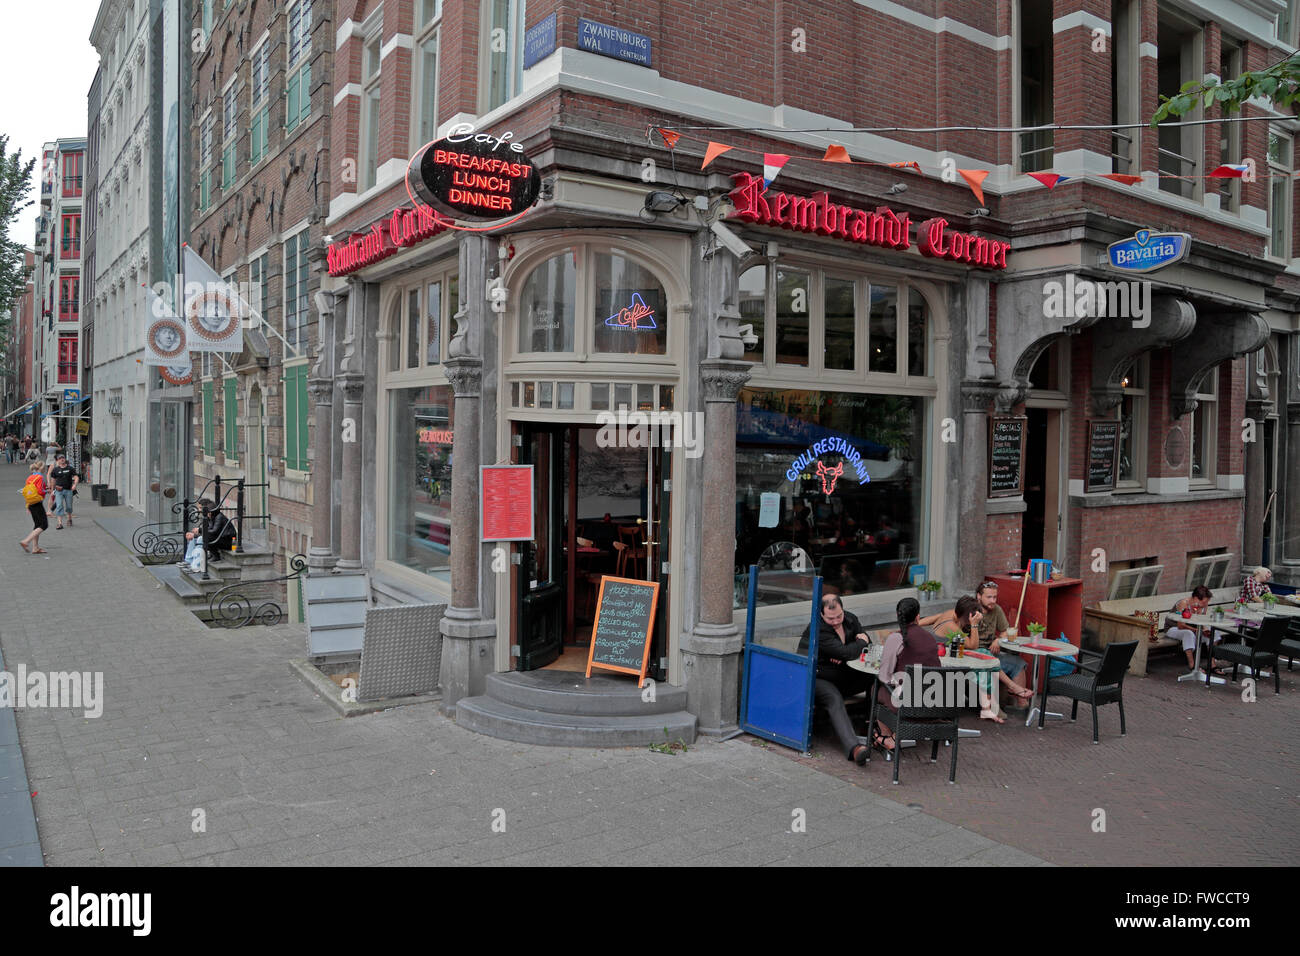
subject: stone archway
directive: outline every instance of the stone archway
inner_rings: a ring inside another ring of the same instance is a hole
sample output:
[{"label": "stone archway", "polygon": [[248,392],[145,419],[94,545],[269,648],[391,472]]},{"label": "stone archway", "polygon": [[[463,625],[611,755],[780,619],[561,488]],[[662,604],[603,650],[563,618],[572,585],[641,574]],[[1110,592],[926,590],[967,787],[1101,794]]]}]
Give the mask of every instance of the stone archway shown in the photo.
[{"label": "stone archway", "polygon": [[[266,448],[266,422],[265,393],[259,382],[251,380],[245,396],[245,423],[246,453],[245,473],[247,482],[253,486],[247,492],[246,507],[249,515],[268,515],[269,494],[266,486],[268,475]],[[262,549],[267,546],[267,518],[253,518],[246,521],[244,532],[250,549],[255,548]]]}]

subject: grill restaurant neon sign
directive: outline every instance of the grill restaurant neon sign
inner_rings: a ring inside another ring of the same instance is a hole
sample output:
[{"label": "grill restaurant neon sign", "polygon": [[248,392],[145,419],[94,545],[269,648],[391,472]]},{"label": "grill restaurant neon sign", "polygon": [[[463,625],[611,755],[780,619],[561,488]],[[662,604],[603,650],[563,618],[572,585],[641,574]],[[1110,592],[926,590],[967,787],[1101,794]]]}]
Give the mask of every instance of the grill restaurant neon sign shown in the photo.
[{"label": "grill restaurant neon sign", "polygon": [[[838,477],[842,474],[844,462],[849,462],[862,485],[870,481],[863,457],[859,451],[846,440],[839,438],[823,439],[809,447],[805,452],[793,461],[786,474],[787,481],[796,481],[803,475],[804,471],[816,463],[818,467],[816,476],[821,477],[823,488],[828,494],[833,491]],[[830,453],[839,454],[843,459],[835,469],[828,468],[818,460],[821,456]],[[831,479],[828,486],[827,477]]]}]

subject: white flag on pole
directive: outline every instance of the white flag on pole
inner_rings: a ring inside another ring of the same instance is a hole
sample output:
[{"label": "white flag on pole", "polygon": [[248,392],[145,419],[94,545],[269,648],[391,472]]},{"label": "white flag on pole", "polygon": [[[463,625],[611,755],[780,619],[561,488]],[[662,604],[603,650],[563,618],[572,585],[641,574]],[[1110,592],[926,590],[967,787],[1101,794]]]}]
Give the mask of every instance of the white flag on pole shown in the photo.
[{"label": "white flag on pole", "polygon": [[241,352],[244,348],[241,319],[250,317],[252,311],[235,290],[198,256],[189,246],[184,245],[183,267],[185,280],[185,300],[184,311],[189,351],[201,352]]},{"label": "white flag on pole", "polygon": [[164,367],[189,367],[190,361],[185,324],[177,317],[168,303],[147,286],[141,286],[147,325],[146,329],[144,363]]}]

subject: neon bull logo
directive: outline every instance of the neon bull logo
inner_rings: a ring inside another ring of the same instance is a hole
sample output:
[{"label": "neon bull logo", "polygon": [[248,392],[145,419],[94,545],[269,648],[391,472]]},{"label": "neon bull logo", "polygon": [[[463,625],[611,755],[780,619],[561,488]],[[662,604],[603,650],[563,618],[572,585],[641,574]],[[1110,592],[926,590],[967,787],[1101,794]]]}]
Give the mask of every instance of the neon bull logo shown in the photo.
[{"label": "neon bull logo", "polygon": [[817,474],[822,483],[823,492],[828,495],[833,493],[836,483],[843,473],[844,466],[844,462],[840,461],[834,468],[828,468],[823,461],[817,461]]}]

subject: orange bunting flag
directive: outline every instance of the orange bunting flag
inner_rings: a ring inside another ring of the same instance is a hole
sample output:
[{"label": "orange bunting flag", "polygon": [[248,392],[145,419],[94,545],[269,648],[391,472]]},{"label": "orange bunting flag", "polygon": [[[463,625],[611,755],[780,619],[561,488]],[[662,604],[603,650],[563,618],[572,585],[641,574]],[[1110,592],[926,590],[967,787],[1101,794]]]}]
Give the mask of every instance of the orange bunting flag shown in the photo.
[{"label": "orange bunting flag", "polygon": [[681,134],[676,132],[661,128],[657,129],[663,138],[666,146],[670,150],[674,148],[680,138]]},{"label": "orange bunting flag", "polygon": [[727,145],[715,142],[709,142],[701,168],[705,168],[715,159],[726,152],[730,151],[732,147]]},{"label": "orange bunting flag", "polygon": [[902,161],[898,162],[893,162],[886,164],[892,168],[908,168],[913,169],[919,173],[921,170],[919,164],[915,161]]},{"label": "orange bunting flag", "polygon": [[1128,185],[1135,185],[1141,182],[1143,178],[1139,175],[1121,174],[1100,174],[1101,178],[1105,178]]},{"label": "orange bunting flag", "polygon": [[832,162],[847,163],[852,161],[845,147],[838,145],[829,145],[823,158],[823,162]]},{"label": "orange bunting flag", "polygon": [[966,170],[958,169],[957,172],[965,179],[981,206],[985,203],[982,184],[989,174],[989,171],[983,170]]}]

